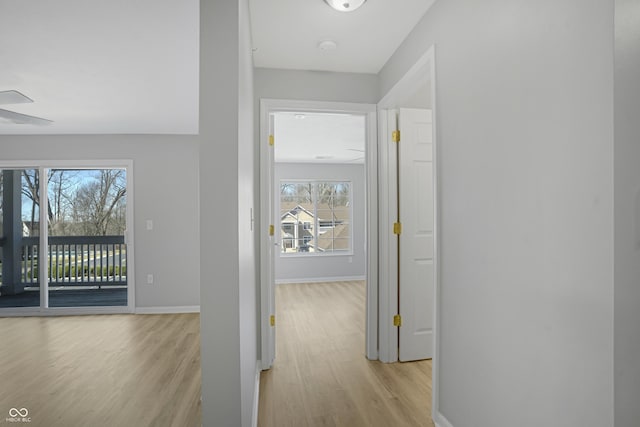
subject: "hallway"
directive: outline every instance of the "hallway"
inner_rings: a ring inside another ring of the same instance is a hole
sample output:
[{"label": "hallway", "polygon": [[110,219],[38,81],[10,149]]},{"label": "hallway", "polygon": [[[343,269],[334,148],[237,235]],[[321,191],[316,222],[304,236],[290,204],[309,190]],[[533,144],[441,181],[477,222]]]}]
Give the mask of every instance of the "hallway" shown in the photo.
[{"label": "hallway", "polygon": [[431,405],[431,360],[407,363],[384,364],[377,361],[368,361],[364,356],[365,308],[365,282],[345,282],[278,285],[276,291],[277,322],[276,359],[272,369],[261,374],[258,426],[263,427],[302,426],[433,426],[430,415]]}]

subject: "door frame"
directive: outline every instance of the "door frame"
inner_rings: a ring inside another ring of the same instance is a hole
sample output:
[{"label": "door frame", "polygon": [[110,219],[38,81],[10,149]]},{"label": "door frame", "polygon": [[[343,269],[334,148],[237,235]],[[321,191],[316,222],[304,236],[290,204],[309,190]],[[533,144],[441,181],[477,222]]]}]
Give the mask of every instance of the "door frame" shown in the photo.
[{"label": "door frame", "polygon": [[[366,134],[365,149],[366,200],[365,237],[366,267],[366,318],[365,351],[368,359],[374,360],[378,359],[378,200],[377,196],[378,184],[378,159],[376,113],[376,104],[274,99],[262,98],[260,102],[260,151],[260,231],[260,285],[261,311],[260,315],[261,335],[261,362],[263,370],[270,368],[275,351],[269,342],[270,330],[270,312],[270,289],[275,289],[275,283],[271,283],[269,260],[269,253],[272,249],[269,236],[269,190],[265,188],[269,181],[269,172],[273,173],[273,165],[269,157],[270,114],[280,112],[336,113],[361,115],[365,117]],[[275,143],[277,147],[277,135]]]},{"label": "door frame", "polygon": [[[127,180],[127,198],[125,243],[127,247],[127,306],[55,307],[42,308],[43,301],[48,299],[48,284],[44,285],[40,292],[41,305],[37,307],[16,307],[0,309],[0,317],[27,316],[52,316],[135,313],[135,266],[134,255],[135,251],[134,242],[134,184],[133,159],[104,159],[102,160],[30,160],[18,161],[14,160],[0,161],[0,169],[39,169],[41,176],[41,182],[46,182],[42,178],[45,170],[52,169],[122,169],[126,170]],[[40,244],[42,248],[48,241],[48,231],[46,227],[40,232]],[[43,224],[47,222],[46,210],[40,209],[40,223]],[[46,206],[48,202],[48,192],[41,192],[41,203]],[[48,274],[46,262],[43,268],[38,271],[41,277]]]},{"label": "door frame", "polygon": [[439,140],[437,130],[437,107],[436,88],[435,45],[431,45],[426,51],[398,82],[386,94],[377,105],[378,111],[380,140],[379,144],[380,176],[380,200],[379,213],[380,257],[379,272],[380,278],[379,313],[380,319],[389,319],[380,322],[379,347],[381,362],[394,362],[398,360],[398,333],[392,322],[397,310],[398,285],[397,280],[398,258],[394,257],[391,239],[393,234],[392,225],[396,214],[388,203],[393,194],[392,187],[396,181],[395,153],[388,149],[388,141],[390,137],[387,120],[387,110],[403,107],[402,103],[411,98],[416,88],[428,82],[430,86],[430,107],[432,111],[434,211],[434,285],[435,289],[434,304],[434,355],[432,365],[432,417],[439,413],[438,407],[439,399],[439,313],[441,289],[440,282],[440,219]]}]

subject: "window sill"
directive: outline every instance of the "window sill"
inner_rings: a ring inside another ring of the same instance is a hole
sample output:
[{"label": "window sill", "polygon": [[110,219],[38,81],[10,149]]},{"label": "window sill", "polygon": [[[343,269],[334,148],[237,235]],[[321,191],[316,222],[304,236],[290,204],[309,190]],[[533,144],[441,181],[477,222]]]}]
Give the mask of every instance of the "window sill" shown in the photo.
[{"label": "window sill", "polygon": [[311,258],[334,257],[342,257],[351,256],[355,255],[353,251],[346,251],[342,252],[338,252],[320,253],[313,252],[315,253],[300,253],[296,252],[288,253],[279,253],[279,258]]}]

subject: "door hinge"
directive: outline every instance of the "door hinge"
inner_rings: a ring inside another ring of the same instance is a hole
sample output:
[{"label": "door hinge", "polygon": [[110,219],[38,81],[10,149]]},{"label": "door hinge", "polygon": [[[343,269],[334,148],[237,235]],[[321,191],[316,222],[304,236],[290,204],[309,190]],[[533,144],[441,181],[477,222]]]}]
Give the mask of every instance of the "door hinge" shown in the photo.
[{"label": "door hinge", "polygon": [[270,146],[274,146],[274,135],[269,135],[269,144]]},{"label": "door hinge", "polygon": [[401,327],[402,325],[402,320],[401,315],[397,314],[399,315],[394,315],[393,320],[393,325],[396,327]]},{"label": "door hinge", "polygon": [[392,133],[392,141],[397,143],[400,142],[400,131],[398,130],[394,130]]},{"label": "door hinge", "polygon": [[393,224],[393,233],[397,235],[400,235],[402,231],[402,224],[399,222],[397,222]]},{"label": "door hinge", "polygon": [[275,228],[274,225],[270,225],[269,228],[269,234],[270,236],[274,236],[275,232]]},{"label": "door hinge", "polygon": [[270,318],[270,326],[274,327],[275,325],[275,315],[271,315]]}]

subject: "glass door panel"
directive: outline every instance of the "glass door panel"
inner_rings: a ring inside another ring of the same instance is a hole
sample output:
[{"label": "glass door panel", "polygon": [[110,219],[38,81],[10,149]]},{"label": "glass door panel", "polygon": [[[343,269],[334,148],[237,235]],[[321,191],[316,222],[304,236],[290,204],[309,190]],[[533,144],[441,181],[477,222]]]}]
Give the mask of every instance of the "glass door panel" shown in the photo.
[{"label": "glass door panel", "polygon": [[126,169],[49,169],[48,174],[48,255],[49,277],[49,307],[123,306],[127,306],[127,251],[124,235],[126,228]]},{"label": "glass door panel", "polygon": [[39,171],[35,169],[0,169],[0,308],[31,307],[40,307],[40,283],[38,273],[39,253],[40,205],[40,192]]}]

